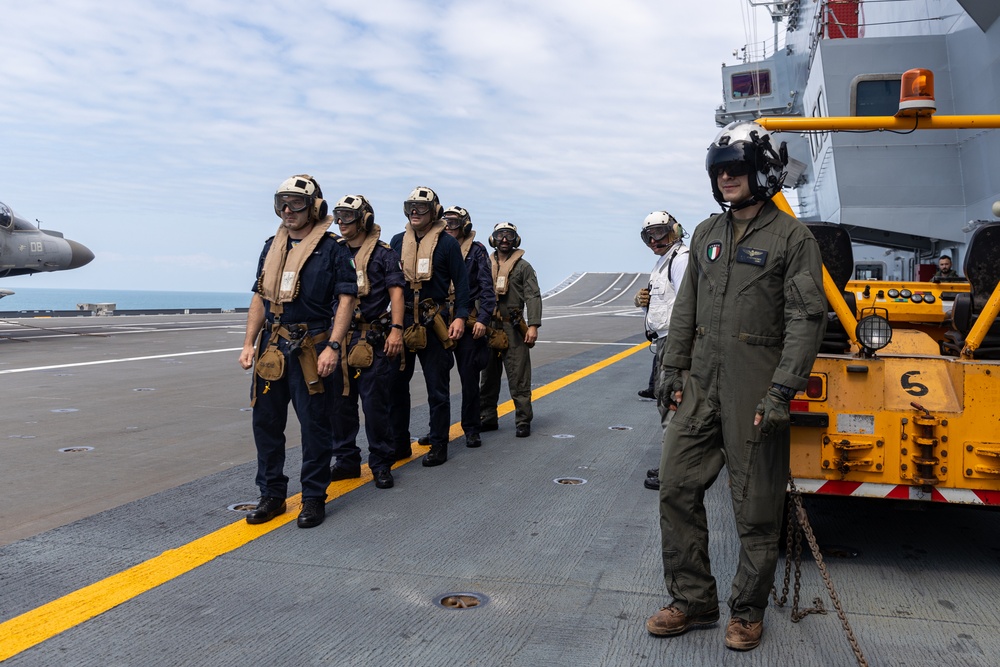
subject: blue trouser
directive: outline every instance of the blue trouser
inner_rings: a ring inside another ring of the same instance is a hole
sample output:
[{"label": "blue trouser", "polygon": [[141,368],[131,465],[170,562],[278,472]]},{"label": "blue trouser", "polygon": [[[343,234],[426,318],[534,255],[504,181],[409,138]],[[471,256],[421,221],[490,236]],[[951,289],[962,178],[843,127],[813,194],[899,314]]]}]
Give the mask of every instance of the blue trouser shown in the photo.
[{"label": "blue trouser", "polygon": [[485,337],[474,339],[471,334],[471,329],[467,329],[465,335],[457,341],[457,346],[453,349],[462,389],[461,425],[465,435],[479,434],[481,425],[480,414],[480,379],[481,371],[486,367],[489,353]]},{"label": "blue trouser", "polygon": [[333,451],[338,466],[345,468],[358,468],[361,463],[361,451],[356,442],[360,427],[358,407],[359,397],[365,417],[365,428],[369,452],[368,464],[372,471],[390,468],[395,459],[395,451],[391,436],[389,402],[389,385],[392,372],[391,364],[398,364],[398,357],[394,360],[389,360],[381,349],[375,349],[372,367],[362,369],[348,368],[349,395],[343,396],[343,374],[341,366],[334,373],[339,378],[332,384],[336,387],[332,413]]},{"label": "blue trouser", "polygon": [[[332,433],[329,415],[333,385],[329,378],[323,379],[325,393],[309,394],[298,357],[288,354],[289,341],[281,339],[278,347],[285,355],[285,375],[279,380],[267,381],[254,374],[256,396],[252,420],[258,460],[256,483],[262,496],[287,497],[288,478],[283,472],[286,439],[285,434],[290,401],[301,426],[302,463],[300,476],[303,498],[315,498],[326,499],[326,491],[330,481],[330,463],[332,456]],[[259,349],[263,350],[269,337],[266,331],[261,340]]]},{"label": "blue trouser", "polygon": [[399,371],[399,359],[393,360],[390,365],[392,369],[390,385],[390,419],[393,445],[396,452],[408,451],[411,442],[409,426],[411,404],[409,384],[414,372],[415,360],[419,358],[425,380],[430,417],[429,440],[431,446],[446,446],[449,440],[450,418],[450,371],[453,364],[453,354],[444,348],[437,336],[428,327],[426,347],[414,353],[404,348],[405,368]]}]

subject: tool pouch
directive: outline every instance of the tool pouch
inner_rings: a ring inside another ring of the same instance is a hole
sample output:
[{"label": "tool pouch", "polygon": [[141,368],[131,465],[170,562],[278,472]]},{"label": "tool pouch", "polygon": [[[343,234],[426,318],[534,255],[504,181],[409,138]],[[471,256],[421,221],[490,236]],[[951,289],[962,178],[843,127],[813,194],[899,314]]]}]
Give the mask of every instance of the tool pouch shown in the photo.
[{"label": "tool pouch", "polygon": [[374,361],[374,351],[372,346],[365,338],[366,332],[362,332],[361,336],[355,344],[350,349],[347,356],[347,362],[350,367],[361,369],[365,369],[371,367]]},{"label": "tool pouch", "polygon": [[268,344],[264,351],[258,357],[255,364],[255,371],[258,376],[267,381],[275,381],[281,379],[285,373],[285,356],[278,348],[278,343],[279,337],[276,332],[271,332],[269,339]]},{"label": "tool pouch", "polygon": [[298,359],[302,369],[303,377],[306,383],[309,395],[320,394],[325,392],[325,387],[318,373],[318,355],[315,345],[317,341],[315,336],[305,336],[300,348]]},{"label": "tool pouch", "polygon": [[403,340],[404,344],[408,350],[413,351],[425,349],[427,344],[426,335],[426,328],[422,325],[418,323],[414,324],[406,328],[403,333]]},{"label": "tool pouch", "polygon": [[444,319],[439,312],[434,317],[432,321],[432,326],[435,334],[439,339],[446,350],[449,350],[455,347],[455,341],[450,338],[447,325],[445,323]]},{"label": "tool pouch", "polygon": [[505,350],[509,348],[509,341],[506,333],[502,327],[496,328],[488,328],[487,337],[487,344],[489,348],[500,351]]}]

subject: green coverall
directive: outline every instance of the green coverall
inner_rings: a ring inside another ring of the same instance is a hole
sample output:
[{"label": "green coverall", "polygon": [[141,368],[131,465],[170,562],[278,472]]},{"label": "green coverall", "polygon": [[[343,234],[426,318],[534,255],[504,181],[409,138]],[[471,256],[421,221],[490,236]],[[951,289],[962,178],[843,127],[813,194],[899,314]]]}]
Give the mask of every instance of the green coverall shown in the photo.
[{"label": "green coverall", "polygon": [[827,307],[822,285],[822,263],[818,243],[806,227],[768,201],[748,226],[741,241],[734,243],[730,213],[718,214],[700,224],[693,233],[688,267],[674,306],[663,366],[691,370],[679,407],[665,432],[660,468],[660,516],[665,584],[674,598],[674,605],[690,617],[718,607],[718,592],[710,568],[704,496],[725,463],[728,469],[732,502],[741,545],[738,565],[729,601],[732,616],[755,622],[763,619],[777,563],[778,540],[789,465],[789,429],[764,435],[754,423],[756,407],[773,383],[804,390],[825,330]]},{"label": "green coverall", "polygon": [[528,326],[541,326],[542,302],[536,275],[532,266],[523,257],[515,263],[508,276],[508,289],[505,295],[497,294],[497,303],[509,343],[508,349],[500,352],[490,349],[490,357],[481,377],[480,415],[483,424],[496,423],[498,418],[497,410],[501,385],[501,373],[505,370],[507,375],[509,391],[515,407],[515,425],[530,425],[533,417],[531,402],[531,366],[529,349],[525,344],[520,329],[510,323],[510,313],[524,314],[526,308],[527,314],[524,318]]}]

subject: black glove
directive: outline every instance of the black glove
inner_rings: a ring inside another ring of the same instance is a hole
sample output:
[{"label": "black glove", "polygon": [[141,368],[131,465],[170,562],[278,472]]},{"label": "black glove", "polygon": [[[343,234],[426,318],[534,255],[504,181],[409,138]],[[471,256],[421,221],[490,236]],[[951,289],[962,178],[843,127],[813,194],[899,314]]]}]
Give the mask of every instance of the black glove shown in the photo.
[{"label": "black glove", "polygon": [[790,397],[789,392],[794,396],[794,390],[787,389],[783,391],[776,386],[772,386],[756,408],[756,413],[762,415],[760,426],[761,433],[766,436],[787,429],[790,423],[789,404]]},{"label": "black glove", "polygon": [[674,400],[674,393],[683,390],[683,382],[681,369],[668,366],[661,366],[655,384],[655,394],[660,404],[667,406],[676,406],[677,404]]}]

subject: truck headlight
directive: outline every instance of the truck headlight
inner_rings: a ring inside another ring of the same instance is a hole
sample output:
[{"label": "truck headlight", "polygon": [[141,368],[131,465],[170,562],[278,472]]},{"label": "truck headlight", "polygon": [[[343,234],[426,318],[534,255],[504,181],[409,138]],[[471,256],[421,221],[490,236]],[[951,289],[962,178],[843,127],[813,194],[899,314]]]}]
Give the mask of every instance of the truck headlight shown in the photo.
[{"label": "truck headlight", "polygon": [[[856,330],[856,338],[861,346],[863,354],[870,356],[890,343],[892,336],[892,329],[888,319],[888,311],[884,309],[876,309],[872,308],[862,310],[862,316],[858,323]],[[882,310],[886,315],[879,315],[875,310]],[[865,315],[866,311],[870,314]]]}]

